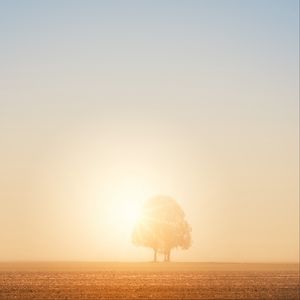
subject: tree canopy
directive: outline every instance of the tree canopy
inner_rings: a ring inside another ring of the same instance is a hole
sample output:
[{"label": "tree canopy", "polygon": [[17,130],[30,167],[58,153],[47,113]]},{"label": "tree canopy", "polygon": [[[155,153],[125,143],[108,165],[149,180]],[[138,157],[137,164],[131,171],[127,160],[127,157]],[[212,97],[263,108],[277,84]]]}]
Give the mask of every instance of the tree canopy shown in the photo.
[{"label": "tree canopy", "polygon": [[185,219],[185,215],[182,209],[179,205],[173,198],[166,196],[157,196],[148,200],[143,207],[141,216],[134,228],[132,238],[134,244],[152,248],[154,251],[154,261],[157,261],[157,253],[161,253],[164,254],[165,261],[169,261],[171,249],[178,247],[184,249],[188,249],[191,244],[191,227]]}]

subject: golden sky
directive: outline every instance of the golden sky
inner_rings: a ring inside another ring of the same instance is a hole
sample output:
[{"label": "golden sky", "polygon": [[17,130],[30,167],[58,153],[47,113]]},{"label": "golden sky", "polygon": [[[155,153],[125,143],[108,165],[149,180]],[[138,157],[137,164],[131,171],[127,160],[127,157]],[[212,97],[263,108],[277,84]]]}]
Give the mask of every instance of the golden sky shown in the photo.
[{"label": "golden sky", "polygon": [[166,194],[176,199],[182,207],[192,228],[193,246],[187,251],[174,251],[174,259],[190,261],[297,261],[299,257],[298,108],[299,88],[298,1],[164,1],[128,1],[124,2],[104,1],[86,3],[62,1],[43,3],[27,1],[17,6],[7,2],[0,4],[1,47],[0,70],[0,260],[151,260],[152,254],[149,250],[132,245],[130,236],[137,210],[145,200],[157,194]]}]

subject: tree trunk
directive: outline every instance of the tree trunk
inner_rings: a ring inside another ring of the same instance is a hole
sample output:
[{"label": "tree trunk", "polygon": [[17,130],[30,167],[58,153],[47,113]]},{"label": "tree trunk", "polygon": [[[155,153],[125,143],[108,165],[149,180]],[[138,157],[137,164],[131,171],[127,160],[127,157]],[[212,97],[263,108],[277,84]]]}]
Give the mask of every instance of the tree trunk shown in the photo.
[{"label": "tree trunk", "polygon": [[153,261],[156,262],[157,262],[157,249],[153,249],[154,251],[154,256]]},{"label": "tree trunk", "polygon": [[169,249],[167,253],[167,261],[170,262],[170,257],[171,249]]},{"label": "tree trunk", "polygon": [[167,250],[165,250],[164,255],[164,262],[169,262],[170,260],[170,251],[172,250],[169,249]]}]

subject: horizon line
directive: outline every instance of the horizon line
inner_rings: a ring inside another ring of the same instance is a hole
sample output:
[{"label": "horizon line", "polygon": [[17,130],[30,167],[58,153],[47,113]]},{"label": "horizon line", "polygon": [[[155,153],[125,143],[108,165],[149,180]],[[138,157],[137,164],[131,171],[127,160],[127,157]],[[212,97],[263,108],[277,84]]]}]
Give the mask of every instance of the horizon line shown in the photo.
[{"label": "horizon line", "polygon": [[160,261],[154,262],[150,260],[150,261],[138,261],[110,260],[57,260],[0,260],[0,264],[5,263],[118,263],[122,264],[131,263],[149,263],[158,264],[163,263],[161,264],[183,263],[187,263],[191,264],[195,263],[200,264],[300,264],[300,261],[190,261],[176,260],[168,262]]}]

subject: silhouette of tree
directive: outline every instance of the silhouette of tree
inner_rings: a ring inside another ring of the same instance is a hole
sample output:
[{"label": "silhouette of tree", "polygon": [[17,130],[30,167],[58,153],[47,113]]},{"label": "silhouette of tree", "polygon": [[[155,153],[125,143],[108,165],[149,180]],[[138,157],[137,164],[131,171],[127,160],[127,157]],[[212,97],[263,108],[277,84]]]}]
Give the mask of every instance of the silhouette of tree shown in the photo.
[{"label": "silhouette of tree", "polygon": [[176,247],[179,247],[183,249],[188,249],[191,244],[191,227],[185,219],[185,215],[182,209],[176,201],[170,197],[166,196],[157,196],[148,200],[143,207],[141,216],[134,228],[132,238],[134,244],[152,248],[154,252],[154,261],[157,262],[157,253],[163,253],[165,261],[170,261],[171,250]]}]

